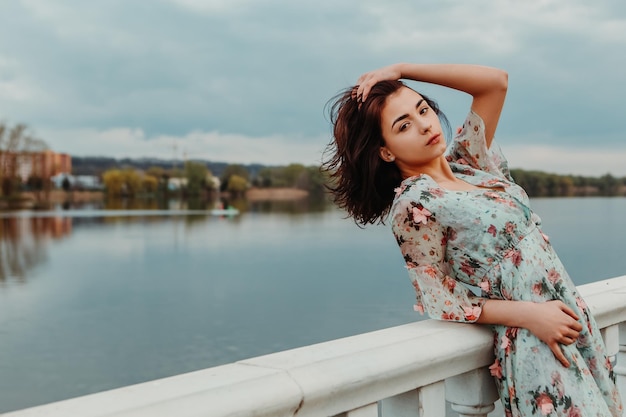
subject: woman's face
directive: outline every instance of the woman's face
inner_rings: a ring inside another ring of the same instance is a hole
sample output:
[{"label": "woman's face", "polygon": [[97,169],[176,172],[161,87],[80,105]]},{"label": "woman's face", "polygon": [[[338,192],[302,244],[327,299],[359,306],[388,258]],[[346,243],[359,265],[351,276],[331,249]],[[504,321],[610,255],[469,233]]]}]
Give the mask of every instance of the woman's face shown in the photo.
[{"label": "woman's face", "polygon": [[404,87],[387,97],[386,101],[381,114],[381,130],[385,145],[380,148],[380,155],[382,159],[389,162],[394,160],[401,172],[420,172],[420,168],[425,167],[433,163],[445,152],[446,146],[445,139],[438,116],[421,95],[409,88]]}]

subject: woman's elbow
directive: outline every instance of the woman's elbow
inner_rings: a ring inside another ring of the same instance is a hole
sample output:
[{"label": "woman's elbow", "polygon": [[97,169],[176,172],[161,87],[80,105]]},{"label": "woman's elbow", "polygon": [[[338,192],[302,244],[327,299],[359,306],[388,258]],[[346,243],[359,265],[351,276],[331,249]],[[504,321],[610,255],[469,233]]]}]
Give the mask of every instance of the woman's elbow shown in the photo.
[{"label": "woman's elbow", "polygon": [[507,91],[508,87],[508,74],[505,70],[499,69],[495,78],[495,83],[498,89],[503,91]]}]

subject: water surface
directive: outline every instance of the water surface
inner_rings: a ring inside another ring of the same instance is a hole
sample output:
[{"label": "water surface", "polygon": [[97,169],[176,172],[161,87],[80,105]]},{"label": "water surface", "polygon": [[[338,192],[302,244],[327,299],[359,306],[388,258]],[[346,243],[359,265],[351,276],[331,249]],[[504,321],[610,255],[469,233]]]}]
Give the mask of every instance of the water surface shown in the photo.
[{"label": "water surface", "polygon": [[[179,212],[142,214],[122,212],[62,212],[52,217],[38,216],[0,218],[0,412],[12,410],[214,366],[249,357],[403,324],[420,318],[412,311],[413,295],[397,246],[387,226],[375,226],[362,229],[333,209],[312,211],[266,206],[229,218]],[[545,229],[577,285],[626,274],[626,219],[626,199],[533,199],[533,206],[543,219]]]}]

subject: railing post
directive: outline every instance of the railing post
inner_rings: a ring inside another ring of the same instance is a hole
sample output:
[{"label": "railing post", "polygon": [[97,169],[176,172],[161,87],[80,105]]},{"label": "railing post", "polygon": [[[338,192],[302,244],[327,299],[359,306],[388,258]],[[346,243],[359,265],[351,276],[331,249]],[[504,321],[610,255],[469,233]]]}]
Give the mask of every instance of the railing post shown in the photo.
[{"label": "railing post", "polygon": [[485,367],[446,379],[446,398],[451,404],[451,408],[458,413],[460,417],[487,417],[487,414],[494,410],[494,402],[499,399],[499,395],[497,391],[493,377],[489,374],[488,369]]},{"label": "railing post", "polygon": [[446,403],[445,394],[445,385],[443,381],[435,383],[388,398],[381,401],[381,417],[445,417],[446,413],[445,407]]}]

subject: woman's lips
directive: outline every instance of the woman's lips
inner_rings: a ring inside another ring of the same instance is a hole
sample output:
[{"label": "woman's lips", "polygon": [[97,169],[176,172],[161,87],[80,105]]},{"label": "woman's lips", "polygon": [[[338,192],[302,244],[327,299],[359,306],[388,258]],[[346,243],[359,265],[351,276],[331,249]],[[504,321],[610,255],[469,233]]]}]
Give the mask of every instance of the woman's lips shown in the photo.
[{"label": "woman's lips", "polygon": [[437,134],[432,137],[431,137],[427,143],[427,146],[430,145],[434,144],[439,143],[440,138],[440,134]]}]

